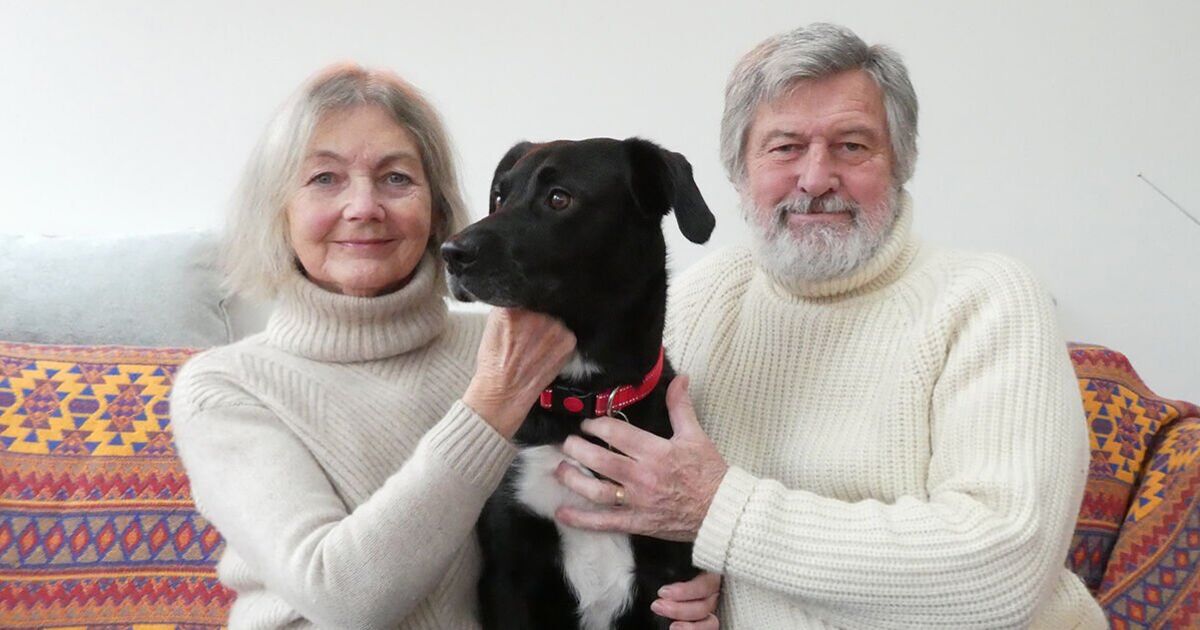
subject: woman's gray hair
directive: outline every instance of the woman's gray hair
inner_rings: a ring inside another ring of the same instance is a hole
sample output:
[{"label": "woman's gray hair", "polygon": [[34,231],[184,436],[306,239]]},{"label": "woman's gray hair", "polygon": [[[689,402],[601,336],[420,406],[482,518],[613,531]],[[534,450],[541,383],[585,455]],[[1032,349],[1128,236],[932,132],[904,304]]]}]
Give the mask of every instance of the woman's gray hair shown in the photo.
[{"label": "woman's gray hair", "polygon": [[799,81],[826,77],[846,70],[859,69],[865,70],[881,88],[894,160],[892,174],[897,187],[902,186],[913,174],[917,153],[916,147],[918,103],[905,66],[897,53],[884,46],[868,46],[848,28],[832,24],[816,23],[769,38],[745,55],[732,72],[726,87],[725,107],[721,127],[721,157],[729,178],[740,190],[746,178],[745,147],[749,131],[759,107],[784,95]]},{"label": "woman's gray hair", "polygon": [[275,297],[287,276],[295,271],[296,259],[288,240],[286,207],[296,187],[307,146],[320,119],[331,112],[366,104],[381,106],[415,137],[431,191],[431,232],[427,249],[440,267],[439,247],[449,236],[465,225],[466,211],[459,187],[451,146],[439,116],[416,88],[391,72],[367,69],[355,64],[336,64],[317,73],[289,98],[271,120],[246,164],[232,203],[224,240],[223,260],[229,289],[265,297]]}]

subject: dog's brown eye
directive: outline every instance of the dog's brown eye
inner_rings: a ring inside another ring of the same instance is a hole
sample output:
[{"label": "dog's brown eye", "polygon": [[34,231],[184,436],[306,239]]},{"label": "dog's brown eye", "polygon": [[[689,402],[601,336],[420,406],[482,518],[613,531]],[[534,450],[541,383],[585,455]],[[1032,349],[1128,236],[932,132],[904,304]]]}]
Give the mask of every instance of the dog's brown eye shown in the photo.
[{"label": "dog's brown eye", "polygon": [[503,199],[502,195],[499,193],[495,193],[493,197],[493,208],[499,208],[502,203]]},{"label": "dog's brown eye", "polygon": [[571,204],[572,198],[566,191],[556,189],[551,192],[547,199],[547,204],[552,208],[556,210],[562,210],[568,207]]}]

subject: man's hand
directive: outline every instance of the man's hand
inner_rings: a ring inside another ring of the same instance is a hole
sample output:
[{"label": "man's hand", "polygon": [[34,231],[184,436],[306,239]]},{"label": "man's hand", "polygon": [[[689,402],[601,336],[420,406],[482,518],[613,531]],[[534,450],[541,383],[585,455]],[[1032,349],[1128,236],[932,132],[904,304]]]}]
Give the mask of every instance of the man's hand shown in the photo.
[{"label": "man's hand", "polygon": [[555,470],[555,477],[566,487],[595,503],[615,507],[596,510],[563,506],[556,511],[555,518],[565,525],[584,529],[635,533],[672,541],[694,541],[704,518],[728,467],[713,443],[699,426],[687,389],[687,376],[679,376],[670,384],[667,394],[667,405],[674,436],[668,440],[609,417],[584,420],[582,430],[601,439],[620,452],[614,452],[575,436],[568,437],[562,448],[564,454],[591,470],[613,481],[594,479],[565,461]]}]

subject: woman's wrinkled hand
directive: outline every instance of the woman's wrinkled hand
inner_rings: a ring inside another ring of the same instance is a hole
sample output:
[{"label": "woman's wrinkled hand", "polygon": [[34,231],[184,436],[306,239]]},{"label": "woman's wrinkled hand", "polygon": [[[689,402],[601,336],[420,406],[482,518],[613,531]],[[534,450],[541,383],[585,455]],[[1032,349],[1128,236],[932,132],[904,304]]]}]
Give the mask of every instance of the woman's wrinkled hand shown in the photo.
[{"label": "woman's wrinkled hand", "polygon": [[542,390],[550,384],[574,352],[576,340],[573,334],[558,320],[547,315],[518,309],[497,307],[489,315],[478,353],[475,373],[463,397],[463,401],[506,438],[511,438],[521,424]]},{"label": "woman's wrinkled hand", "polygon": [[670,626],[670,630],[716,630],[719,626],[716,611],[722,579],[719,574],[703,572],[691,580],[667,585],[660,589],[658,593],[659,598],[652,603],[651,608],[656,614],[674,621]]}]

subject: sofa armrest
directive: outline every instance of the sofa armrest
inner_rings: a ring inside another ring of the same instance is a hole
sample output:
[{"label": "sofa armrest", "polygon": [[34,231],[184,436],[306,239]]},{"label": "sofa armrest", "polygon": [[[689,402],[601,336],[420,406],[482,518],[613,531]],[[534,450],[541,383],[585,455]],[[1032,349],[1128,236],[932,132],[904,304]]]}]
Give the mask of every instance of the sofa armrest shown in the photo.
[{"label": "sofa armrest", "polygon": [[1139,484],[1109,559],[1097,596],[1113,627],[1196,627],[1200,622],[1200,469],[1200,416],[1176,419],[1157,434]]},{"label": "sofa armrest", "polygon": [[1066,564],[1081,577],[1093,595],[1099,592],[1111,554],[1150,461],[1150,450],[1159,432],[1181,417],[1198,415],[1188,403],[1162,398],[1149,389],[1138,375],[1126,356],[1110,348],[1087,344],[1069,344],[1070,356],[1078,381],[1091,444],[1091,460],[1088,466],[1088,481]]}]

